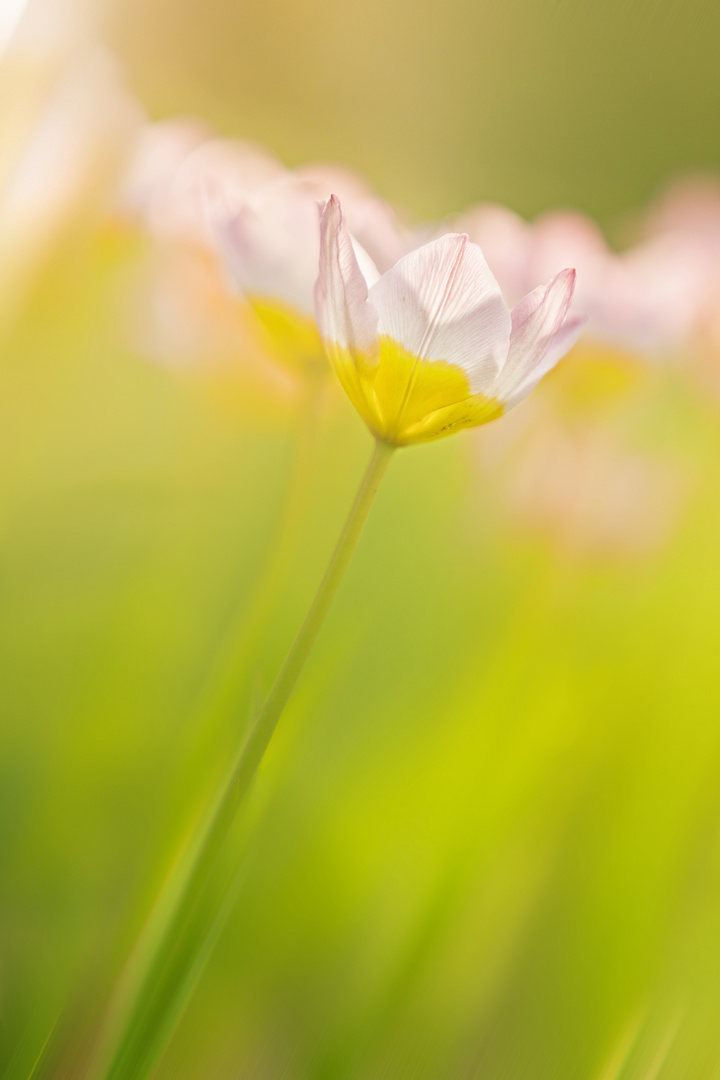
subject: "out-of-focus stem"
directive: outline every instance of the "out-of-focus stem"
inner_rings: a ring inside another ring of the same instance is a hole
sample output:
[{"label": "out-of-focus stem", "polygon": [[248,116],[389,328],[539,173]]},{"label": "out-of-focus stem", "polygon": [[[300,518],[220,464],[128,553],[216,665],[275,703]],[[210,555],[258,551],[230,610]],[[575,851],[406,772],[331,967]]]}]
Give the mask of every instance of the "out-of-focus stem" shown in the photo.
[{"label": "out-of-focus stem", "polygon": [[318,410],[324,386],[324,379],[308,376],[306,381],[305,398],[298,412],[298,425],[293,444],[292,470],[288,482],[287,495],[273,543],[255,584],[249,602],[243,609],[221,646],[219,661],[213,664],[193,710],[192,731],[205,737],[216,721],[222,723],[228,716],[237,711],[237,702],[247,684],[255,649],[262,640],[286,581],[292,562],[292,552],[305,514],[318,425]]}]

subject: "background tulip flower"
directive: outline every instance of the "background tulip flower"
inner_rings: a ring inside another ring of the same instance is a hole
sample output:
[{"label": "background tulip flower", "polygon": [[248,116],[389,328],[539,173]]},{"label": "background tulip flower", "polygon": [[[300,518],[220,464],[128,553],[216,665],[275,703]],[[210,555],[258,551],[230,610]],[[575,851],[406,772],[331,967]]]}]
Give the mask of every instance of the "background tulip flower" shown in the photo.
[{"label": "background tulip flower", "polygon": [[574,265],[578,271],[578,285],[573,305],[587,317],[583,340],[617,351],[643,355],[656,355],[675,350],[686,341],[701,295],[698,272],[700,265],[680,238],[667,232],[655,235],[622,252],[612,252],[597,224],[584,215],[569,211],[548,212],[529,223],[502,205],[477,206],[454,220],[453,226],[467,232],[482,248],[493,267],[504,294],[511,303],[517,300],[538,280],[543,280],[559,265]]},{"label": "background tulip flower", "polygon": [[335,163],[320,162],[300,166],[288,175],[290,181],[311,194],[320,205],[324,204],[330,192],[338,192],[347,218],[349,231],[353,237],[369,255],[380,272],[388,271],[404,254],[420,244],[416,241],[416,230],[405,227],[399,220],[393,207],[377,195],[364,178],[349,169]]},{"label": "background tulip flower", "polygon": [[650,244],[672,246],[691,286],[694,303],[690,312],[690,324],[683,343],[686,347],[683,351],[702,387],[717,399],[720,393],[720,183],[713,176],[694,176],[675,182],[664,191],[649,210],[644,228]]},{"label": "background tulip flower", "polygon": [[200,356],[206,363],[244,351],[250,355],[260,352],[280,362],[286,373],[326,372],[328,364],[313,314],[313,291],[317,273],[320,240],[319,206],[333,187],[342,191],[354,233],[381,269],[391,266],[411,245],[411,236],[400,227],[390,206],[379,198],[362,178],[341,166],[321,163],[288,170],[265,148],[244,140],[218,138],[200,122],[186,119],[146,125],[119,203],[120,214],[139,223],[158,259],[151,290],[152,318],[144,317],[145,328],[143,351],[184,364]]},{"label": "background tulip flower", "polygon": [[326,370],[327,361],[314,316],[314,288],[317,277],[320,242],[319,207],[326,195],[329,178],[339,179],[348,194],[351,213],[360,241],[367,244],[371,257],[382,265],[393,261],[406,244],[389,207],[379,199],[353,174],[330,166],[316,166],[286,174],[263,186],[241,202],[239,208],[219,224],[218,231],[220,247],[232,280],[245,296],[276,347],[294,368],[299,363]]},{"label": "background tulip flower", "polygon": [[215,220],[221,206],[248,196],[257,187],[284,168],[268,151],[242,140],[220,140],[210,128],[196,120],[180,119],[144,125],[115,205],[116,218],[122,227],[140,241],[137,264],[127,280],[123,298],[128,340],[143,357],[183,372],[204,395],[209,393],[216,407],[246,421],[250,417],[283,421],[295,407],[298,387],[278,365],[268,363],[268,343],[259,336],[256,318],[231,287],[218,249]]},{"label": "background tulip flower", "polygon": [[0,140],[0,332],[16,317],[49,260],[67,238],[90,228],[105,215],[108,204],[120,183],[142,128],[143,114],[138,104],[127,92],[112,57],[98,46],[84,46],[69,60],[62,55],[35,53],[31,34],[27,55],[21,53],[9,78],[0,81],[0,109],[4,124]]},{"label": "background tulip flower", "polygon": [[646,558],[660,551],[672,538],[683,518],[695,480],[689,466],[664,450],[650,445],[634,445],[631,435],[618,430],[622,426],[617,415],[573,415],[562,387],[556,387],[556,402],[534,400],[518,426],[511,421],[497,427],[493,437],[474,442],[472,456],[481,473],[485,503],[490,502],[510,533],[520,531],[548,544],[560,560],[569,560],[573,565],[596,562],[605,564]]},{"label": "background tulip flower", "polygon": [[284,174],[286,170],[279,160],[266,149],[250,141],[220,138],[198,121],[187,119],[147,125],[127,179],[123,200],[124,209],[140,217],[152,235],[165,239],[184,240],[211,249],[217,249],[217,221],[231,213],[231,209],[252,198],[255,192]]},{"label": "background tulip flower", "polygon": [[320,272],[316,288],[316,308],[319,327],[336,371],[351,400],[375,436],[397,447],[431,440],[495,419],[523,399],[574,343],[583,322],[567,319],[575,282],[575,270],[562,270],[550,283],[529,293],[510,312],[479,247],[463,234],[449,234],[406,255],[384,275],[362,273],[338,198],[332,195],[323,209]]},{"label": "background tulip flower", "polygon": [[220,248],[232,281],[245,298],[267,332],[272,345],[292,368],[304,367],[322,371],[326,365],[312,310],[312,291],[317,272],[319,238],[317,205],[311,194],[293,185],[270,184],[242,202],[240,208],[218,226]]}]

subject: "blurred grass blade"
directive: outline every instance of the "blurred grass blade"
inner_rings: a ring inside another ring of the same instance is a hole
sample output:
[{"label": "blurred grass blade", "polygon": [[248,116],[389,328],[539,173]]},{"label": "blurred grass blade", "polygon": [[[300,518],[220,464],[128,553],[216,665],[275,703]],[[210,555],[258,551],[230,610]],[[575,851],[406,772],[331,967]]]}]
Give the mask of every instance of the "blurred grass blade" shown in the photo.
[{"label": "blurred grass blade", "polygon": [[108,1046],[113,1048],[100,1054],[100,1074],[108,1080],[139,1080],[147,1074],[161,1045],[161,1034],[169,1029],[178,986],[189,988],[194,981],[192,975],[206,939],[197,911],[206,896],[220,854],[235,817],[236,808],[245,797],[340,586],[395,448],[378,439],[325,573],[308,612],[279,673],[214,802],[213,809],[191,844],[191,852],[170,891],[159,918],[150,926],[145,945],[139,952],[138,963],[128,972],[127,991],[121,994]]},{"label": "blurred grass blade", "polygon": [[[207,886],[207,875],[224,840],[233,816],[232,780],[236,767],[234,762],[209,809],[188,836],[139,940],[118,986],[91,1075],[95,1077],[137,1075],[140,1063],[155,1045],[155,1026],[162,1022],[165,1011],[170,1008],[177,990],[171,983],[177,972],[194,963],[193,950],[190,944],[191,926]],[[255,695],[250,723],[254,723],[258,708]]]},{"label": "blurred grass blade", "polygon": [[200,690],[193,711],[196,731],[204,731],[215,721],[222,722],[237,709],[237,703],[243,691],[258,643],[264,640],[268,625],[286,585],[292,566],[292,556],[304,518],[313,466],[318,429],[318,414],[324,383],[317,378],[308,378],[303,400],[299,403],[297,424],[291,446],[292,467],[273,542],[261,569],[253,591],[239,621],[232,624],[226,638],[219,649],[219,659],[212,665]]}]

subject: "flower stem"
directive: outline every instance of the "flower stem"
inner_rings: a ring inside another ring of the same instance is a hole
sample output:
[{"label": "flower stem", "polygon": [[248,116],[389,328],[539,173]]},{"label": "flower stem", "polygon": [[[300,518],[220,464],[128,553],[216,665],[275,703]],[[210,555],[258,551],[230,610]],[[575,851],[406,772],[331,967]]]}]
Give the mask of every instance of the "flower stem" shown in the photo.
[{"label": "flower stem", "polygon": [[243,796],[265,752],[280,717],[309,655],[348,566],[394,448],[379,439],[325,574],[304,622],[287,656],[284,664],[260,712],[239,759],[235,782],[238,796]]},{"label": "flower stem", "polygon": [[238,809],[247,792],[310,653],[346,571],[394,448],[379,439],[315,598],[269,694],[224,782],[220,786],[214,806],[197,835],[182,878],[177,884],[160,924],[150,928],[140,956],[140,971],[129,972],[129,985],[120,996],[98,1059],[107,1063],[97,1072],[107,1080],[143,1080],[172,1030],[177,993],[196,961],[197,948],[203,937],[196,920],[211,876]]}]

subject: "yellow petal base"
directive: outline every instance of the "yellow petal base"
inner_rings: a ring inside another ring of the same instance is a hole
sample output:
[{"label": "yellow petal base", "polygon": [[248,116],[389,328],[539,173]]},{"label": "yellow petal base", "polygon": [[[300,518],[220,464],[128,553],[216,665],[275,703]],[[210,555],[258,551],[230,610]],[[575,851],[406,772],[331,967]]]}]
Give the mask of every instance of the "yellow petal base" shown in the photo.
[{"label": "yellow petal base", "polygon": [[264,332],[269,350],[276,360],[296,374],[301,373],[316,375],[328,372],[327,359],[315,321],[311,316],[292,306],[271,298],[250,296],[249,304]]},{"label": "yellow petal base", "polygon": [[466,374],[459,366],[442,361],[421,360],[391,338],[382,336],[378,355],[371,357],[353,355],[331,342],[327,343],[328,351],[344,389],[372,432],[378,437],[393,445],[404,446],[442,438],[464,428],[486,423],[502,415],[504,407],[499,400],[472,393]]}]

